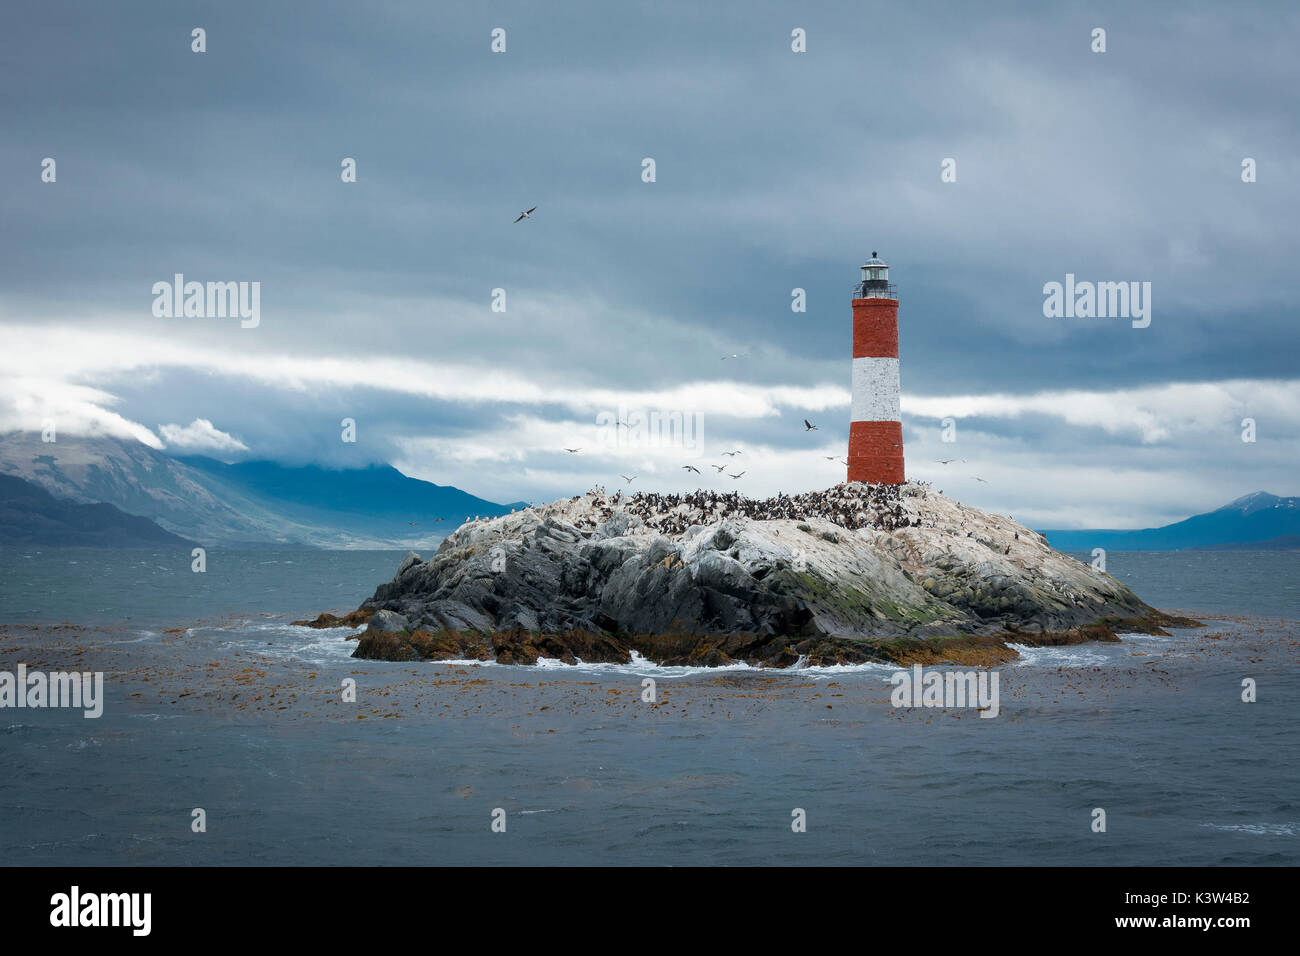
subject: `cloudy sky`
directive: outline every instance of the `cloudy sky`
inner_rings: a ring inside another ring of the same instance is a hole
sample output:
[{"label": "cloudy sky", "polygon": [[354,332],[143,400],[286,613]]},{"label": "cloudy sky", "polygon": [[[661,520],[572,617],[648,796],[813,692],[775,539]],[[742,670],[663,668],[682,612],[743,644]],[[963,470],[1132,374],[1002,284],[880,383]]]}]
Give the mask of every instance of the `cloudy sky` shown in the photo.
[{"label": "cloudy sky", "polygon": [[[1256,490],[1300,494],[1300,353],[1295,300],[1300,210],[1298,8],[1267,4],[679,3],[74,3],[14,1],[6,6],[0,93],[0,430],[57,422],[61,434],[111,432],[176,452],[351,467],[377,461],[496,500],[542,500],[604,484],[675,490],[701,483],[768,494],[840,482],[849,421],[850,291],[862,260],[878,249],[898,284],[906,470],[960,499],[1044,527],[1132,527],[1166,523]],[[1151,282],[1151,326],[1120,319],[1045,318],[1043,286],[1072,272],[1079,280]],[[178,273],[190,280],[260,282],[260,320],[155,317],[153,285]],[[682,416],[687,433],[617,437],[599,422],[639,415]],[[714,478],[708,462],[743,461],[743,479]],[[206,53],[191,51],[193,28],[206,29]],[[792,312],[792,289],[806,290],[807,312]],[[1242,418],[1256,420],[1257,441],[1242,442]],[[356,443],[341,441],[343,418],[356,420]],[[356,160],[356,183],[341,181],[343,159]],[[1242,159],[1254,159],[1257,182],[1242,182]],[[1106,29],[1106,53],[1091,52],[1096,27]],[[505,29],[506,52],[491,51],[493,29]],[[956,182],[940,181],[946,158],[956,159]],[[791,51],[794,29],[806,31],[806,53]],[[44,158],[55,159],[56,181],[41,181]],[[943,442],[942,419],[954,419],[956,443]],[[493,289],[505,289],[506,311],[492,311]]]}]

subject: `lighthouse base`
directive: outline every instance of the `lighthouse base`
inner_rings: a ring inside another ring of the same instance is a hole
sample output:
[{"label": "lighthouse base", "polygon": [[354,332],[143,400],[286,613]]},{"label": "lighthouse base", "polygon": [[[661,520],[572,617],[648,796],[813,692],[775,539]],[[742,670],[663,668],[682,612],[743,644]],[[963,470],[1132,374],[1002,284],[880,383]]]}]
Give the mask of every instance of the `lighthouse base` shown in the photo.
[{"label": "lighthouse base", "polygon": [[850,430],[847,478],[849,482],[900,484],[905,483],[901,423],[894,421],[856,421],[851,423]]}]

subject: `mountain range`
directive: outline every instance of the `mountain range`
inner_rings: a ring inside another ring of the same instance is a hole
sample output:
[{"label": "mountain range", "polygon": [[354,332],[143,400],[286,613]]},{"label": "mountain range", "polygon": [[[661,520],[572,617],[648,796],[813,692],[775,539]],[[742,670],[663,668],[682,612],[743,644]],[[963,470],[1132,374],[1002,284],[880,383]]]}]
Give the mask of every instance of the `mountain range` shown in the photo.
[{"label": "mountain range", "polygon": [[83,504],[57,498],[41,487],[11,475],[0,475],[0,543],[18,546],[56,547],[72,544],[85,547],[115,547],[191,548],[194,543],[164,530],[147,518],[128,514],[108,503]]},{"label": "mountain range", "polygon": [[[409,477],[387,464],[355,469],[330,469],[317,465],[289,466],[269,461],[222,462],[205,456],[175,457],[134,440],[108,437],[65,437],[47,444],[34,432],[0,434],[0,474],[27,484],[0,484],[0,544],[68,544],[124,546],[172,543],[241,548],[350,548],[429,549],[471,517],[495,517],[527,506],[524,502],[496,504],[458,489]],[[1063,551],[1120,550],[1276,550],[1300,548],[1300,497],[1281,497],[1261,491],[1240,498],[1221,508],[1161,527],[1144,529],[1042,530],[1053,546]],[[73,506],[110,505],[87,511]]]},{"label": "mountain range", "polygon": [[1099,529],[1093,530],[1040,530],[1056,549],[1069,551],[1089,551],[1095,548],[1114,550],[1280,550],[1300,548],[1300,497],[1283,497],[1260,491],[1242,497],[1216,510],[1161,527],[1136,530]]},{"label": "mountain range", "polygon": [[65,501],[78,504],[108,503],[128,514],[150,519],[162,530],[210,546],[257,548],[427,548],[470,517],[503,515],[525,503],[497,504],[457,489],[409,477],[388,465],[338,471],[314,465],[293,467],[260,460],[229,465],[206,457],[175,458],[133,439],[64,437],[46,444],[37,433],[24,432],[0,435],[0,473],[24,480]]}]

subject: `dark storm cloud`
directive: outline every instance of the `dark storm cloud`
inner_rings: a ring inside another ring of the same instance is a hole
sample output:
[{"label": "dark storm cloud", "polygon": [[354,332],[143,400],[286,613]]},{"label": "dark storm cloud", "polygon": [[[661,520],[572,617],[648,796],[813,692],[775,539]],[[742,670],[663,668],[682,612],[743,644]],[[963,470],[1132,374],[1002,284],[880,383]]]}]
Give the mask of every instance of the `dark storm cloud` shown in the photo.
[{"label": "dark storm cloud", "polygon": [[[496,4],[492,5],[232,3],[120,4],[11,3],[0,39],[1,88],[0,312],[3,322],[121,329],[239,352],[359,360],[390,356],[508,368],[542,383],[649,389],[714,378],[808,386],[847,383],[850,287],[862,258],[879,248],[899,282],[904,394],[1003,394],[1293,376],[1297,186],[1296,12],[1271,5],[1020,5],[1000,11],[969,4]],[[198,393],[170,374],[136,385],[103,372],[95,382],[125,399],[117,411],[147,425],[206,416],[259,452],[332,459],[339,451],[314,431],[320,421],[360,408],[380,458],[403,434],[458,436],[501,425],[506,404],[459,404],[374,391],[300,394],[215,376]],[[253,334],[153,318],[149,286],[181,270],[188,278],[260,280],[265,321]],[[1072,271],[1081,279],[1152,282],[1153,324],[1136,330],[1123,320],[1045,319],[1042,286]],[[787,446],[798,439],[759,420],[726,422],[738,437]],[[1051,447],[1032,419],[1002,418],[998,427]],[[43,156],[58,159],[58,184],[38,181]],[[489,52],[491,28],[508,30],[508,53]],[[1259,182],[1240,182],[1242,157],[1259,160]],[[339,182],[342,157],[358,160],[358,183]],[[192,27],[207,29],[208,53],[189,52]],[[1089,52],[1090,30],[1108,30],[1108,53]],[[540,403],[529,414],[556,420],[577,414]],[[510,295],[505,316],[487,309],[495,287]],[[808,53],[790,53],[792,28],[807,30]],[[939,182],[943,158],[957,158],[958,182]],[[808,313],[789,311],[794,287],[807,290]],[[641,159],[656,159],[657,183],[640,182]],[[537,220],[514,226],[514,215],[537,203]],[[1092,430],[1069,441],[1105,448]],[[720,367],[719,355],[740,350],[747,359]]]}]

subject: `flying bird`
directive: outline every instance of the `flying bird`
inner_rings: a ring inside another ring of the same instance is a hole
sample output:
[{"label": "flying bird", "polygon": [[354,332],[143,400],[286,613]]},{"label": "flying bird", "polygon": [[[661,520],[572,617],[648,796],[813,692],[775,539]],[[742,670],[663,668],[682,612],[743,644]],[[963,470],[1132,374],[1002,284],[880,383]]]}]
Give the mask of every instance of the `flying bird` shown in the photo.
[{"label": "flying bird", "polygon": [[721,453],[725,456],[729,456],[733,457],[742,453],[739,449],[734,451]]},{"label": "flying bird", "polygon": [[818,426],[812,425],[807,419],[803,419],[806,429],[806,431],[817,430]]},{"label": "flying bird", "polygon": [[949,464],[955,461],[960,461],[964,463],[967,461],[964,459],[955,459],[940,460],[936,460],[937,463],[945,465]]},{"label": "flying bird", "polygon": [[730,359],[742,358],[747,356],[747,353],[734,353],[722,356],[720,360],[724,361]]},{"label": "flying bird", "polygon": [[576,453],[580,451],[580,448],[565,448],[564,450],[569,453]]},{"label": "flying bird", "polygon": [[726,466],[725,464],[721,465],[711,465],[710,466],[715,468],[716,471],[721,472],[725,470]]},{"label": "flying bird", "polygon": [[971,478],[982,483],[986,483],[988,482],[984,479],[980,478],[977,476],[970,476]]},{"label": "flying bird", "polygon": [[743,476],[746,472],[742,471],[741,473],[735,474],[728,473],[730,477],[734,479],[738,479]]},{"label": "flying bird", "polygon": [[697,474],[699,474],[699,470],[693,466],[687,465],[682,466],[683,470],[688,470]]},{"label": "flying bird", "polygon": [[517,223],[526,219],[530,219],[532,213],[539,207],[535,206],[530,209],[520,214],[514,222]]},{"label": "flying bird", "polygon": [[626,476],[619,474],[626,482],[630,484],[637,476]]}]

